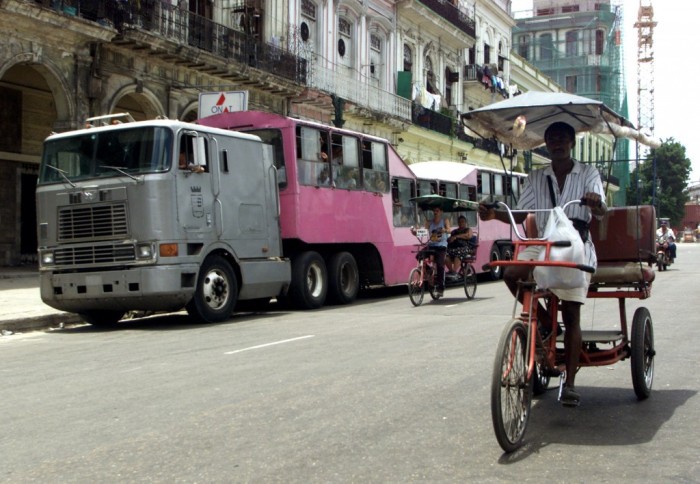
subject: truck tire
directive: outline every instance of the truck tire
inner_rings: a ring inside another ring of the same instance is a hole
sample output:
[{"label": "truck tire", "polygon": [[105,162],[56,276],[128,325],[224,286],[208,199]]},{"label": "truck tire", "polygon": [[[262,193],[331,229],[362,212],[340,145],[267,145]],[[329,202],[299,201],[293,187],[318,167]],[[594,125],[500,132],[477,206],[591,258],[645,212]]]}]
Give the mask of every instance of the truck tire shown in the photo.
[{"label": "truck tire", "polygon": [[114,327],[124,316],[124,311],[116,310],[91,310],[79,313],[79,316],[87,323],[93,326],[101,328],[107,328]]},{"label": "truck tire", "polygon": [[[490,262],[498,261],[502,260],[501,254],[500,250],[498,246],[494,244],[491,249],[489,259]],[[489,274],[491,279],[495,281],[502,278],[503,271],[503,267],[492,267]]]},{"label": "truck tire", "polygon": [[307,251],[299,254],[292,259],[292,278],[287,299],[295,306],[302,309],[316,309],[324,305],[328,289],[328,281],[326,265],[320,254],[314,251]]},{"label": "truck tire", "polygon": [[238,298],[238,282],[231,266],[227,260],[220,256],[213,255],[207,258],[200,268],[194,295],[190,302],[186,305],[186,310],[191,317],[207,323],[220,322],[230,318]]},{"label": "truck tire", "polygon": [[357,264],[353,256],[348,252],[339,252],[331,256],[327,264],[329,285],[328,290],[328,296],[334,303],[341,304],[350,304],[355,300],[359,291],[359,274]]}]

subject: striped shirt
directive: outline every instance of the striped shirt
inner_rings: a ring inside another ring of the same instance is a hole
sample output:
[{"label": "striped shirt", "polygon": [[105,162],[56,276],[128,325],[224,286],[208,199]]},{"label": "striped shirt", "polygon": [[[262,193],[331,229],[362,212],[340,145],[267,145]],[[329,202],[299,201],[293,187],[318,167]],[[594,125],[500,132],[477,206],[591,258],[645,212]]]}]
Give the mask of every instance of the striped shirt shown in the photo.
[{"label": "striped shirt", "polygon": [[[561,206],[570,201],[582,198],[585,193],[592,192],[600,194],[603,206],[605,197],[600,176],[596,168],[591,165],[585,165],[573,159],[573,167],[571,171],[566,177],[563,190],[559,187],[551,165],[531,172],[525,182],[522,193],[517,205],[518,210],[539,210],[553,208],[547,178],[551,177],[556,206]],[[565,211],[570,219],[580,219],[590,223],[592,216],[589,207],[576,204],[571,204]],[[536,217],[539,236],[542,238],[550,211],[536,212]]]}]

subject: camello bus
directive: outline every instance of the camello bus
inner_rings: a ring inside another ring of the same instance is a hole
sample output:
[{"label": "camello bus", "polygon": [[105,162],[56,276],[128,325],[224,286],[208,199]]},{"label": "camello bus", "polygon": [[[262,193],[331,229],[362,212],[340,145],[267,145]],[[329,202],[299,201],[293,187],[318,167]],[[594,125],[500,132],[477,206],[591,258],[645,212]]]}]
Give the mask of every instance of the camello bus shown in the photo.
[{"label": "camello bus", "polygon": [[170,311],[186,308],[190,314],[207,323],[227,319],[240,301],[266,301],[280,297],[303,308],[318,308],[327,302],[351,303],[362,286],[404,284],[413,265],[415,239],[408,228],[416,223],[415,208],[408,202],[416,193],[415,177],[386,140],[272,114],[245,112],[205,118],[198,125],[168,120],[115,123],[117,114],[92,119],[84,129],[52,135],[45,141],[37,191],[41,294],[43,301],[52,307],[81,314],[84,320],[95,325],[111,325],[131,310]]},{"label": "camello bus", "polygon": [[292,277],[288,297],[302,307],[312,308],[322,306],[326,298],[335,303],[350,303],[355,299],[360,287],[405,284],[415,260],[414,253],[416,241],[409,228],[417,222],[415,208],[409,201],[416,193],[415,176],[389,143],[385,139],[265,112],[245,111],[222,114],[200,119],[197,123],[222,129],[240,131],[257,136],[273,147],[275,165],[279,174],[279,191],[283,252],[292,262]]},{"label": "camello bus", "polygon": [[[410,168],[417,178],[418,196],[434,193],[449,197],[489,203],[496,201],[502,201],[513,207],[517,201],[521,187],[526,175],[521,173],[506,173],[502,171],[470,164],[445,161],[429,161],[411,164]],[[478,236],[478,247],[474,267],[478,273],[483,272],[482,267],[490,261],[511,259],[513,251],[513,234],[510,225],[495,221],[480,221],[475,210],[461,213],[445,214],[452,217],[451,223],[455,226],[459,215],[465,215],[469,225]],[[490,270],[491,279],[500,279],[502,270],[495,267]],[[432,217],[431,213],[425,216]]]}]

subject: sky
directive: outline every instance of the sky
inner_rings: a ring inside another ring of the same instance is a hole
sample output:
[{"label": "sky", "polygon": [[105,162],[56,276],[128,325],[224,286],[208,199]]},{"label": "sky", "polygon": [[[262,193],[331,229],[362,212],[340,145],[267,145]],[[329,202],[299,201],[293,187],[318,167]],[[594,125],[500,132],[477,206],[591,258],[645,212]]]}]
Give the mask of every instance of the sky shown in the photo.
[{"label": "sky", "polygon": [[[654,136],[663,141],[672,138],[686,148],[686,157],[691,161],[692,167],[689,183],[700,183],[700,118],[700,95],[694,91],[693,85],[700,80],[700,66],[696,54],[700,39],[700,23],[697,16],[698,0],[612,0],[622,3],[624,8],[624,25],[625,63],[630,121],[637,126],[637,31],[634,26],[640,3],[653,6],[655,20],[657,25],[653,32],[654,72]],[[511,9],[515,12],[532,8],[532,0],[513,0]]]}]

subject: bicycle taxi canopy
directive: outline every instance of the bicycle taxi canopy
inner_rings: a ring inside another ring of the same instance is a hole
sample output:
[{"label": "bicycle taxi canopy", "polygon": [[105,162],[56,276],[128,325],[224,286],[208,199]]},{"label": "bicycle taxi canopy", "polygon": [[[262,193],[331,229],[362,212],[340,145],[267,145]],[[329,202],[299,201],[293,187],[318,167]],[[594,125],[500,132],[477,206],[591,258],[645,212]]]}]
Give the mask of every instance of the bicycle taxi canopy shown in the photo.
[{"label": "bicycle taxi canopy", "polygon": [[471,210],[477,211],[479,206],[478,202],[441,196],[442,195],[432,194],[411,198],[409,201],[416,203],[421,210],[431,210],[434,208],[440,208],[444,212],[459,212]]},{"label": "bicycle taxi canopy", "polygon": [[577,133],[587,132],[612,135],[616,138],[630,138],[656,149],[661,144],[637,129],[627,120],[613,111],[600,101],[567,93],[530,91],[515,97],[464,113],[461,117],[463,125],[485,139],[495,138],[517,149],[530,150],[544,144],[544,132],[550,124],[560,121],[571,125]]}]

